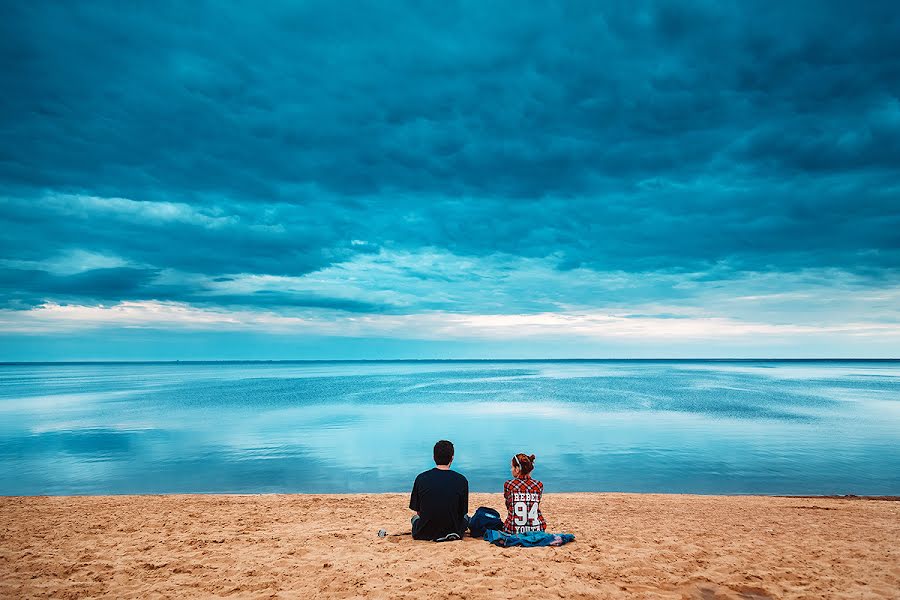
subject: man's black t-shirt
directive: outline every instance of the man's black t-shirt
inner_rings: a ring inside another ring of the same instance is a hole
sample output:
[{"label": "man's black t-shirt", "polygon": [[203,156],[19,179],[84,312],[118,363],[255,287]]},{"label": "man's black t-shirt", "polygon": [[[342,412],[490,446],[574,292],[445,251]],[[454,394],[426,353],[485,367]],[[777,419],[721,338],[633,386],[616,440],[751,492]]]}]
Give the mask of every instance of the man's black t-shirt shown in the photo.
[{"label": "man's black t-shirt", "polygon": [[466,528],[464,517],[468,511],[468,482],[464,476],[454,471],[435,468],[417,475],[410,498],[410,509],[418,512],[420,517],[413,531],[413,539],[432,540],[453,532],[462,536]]}]

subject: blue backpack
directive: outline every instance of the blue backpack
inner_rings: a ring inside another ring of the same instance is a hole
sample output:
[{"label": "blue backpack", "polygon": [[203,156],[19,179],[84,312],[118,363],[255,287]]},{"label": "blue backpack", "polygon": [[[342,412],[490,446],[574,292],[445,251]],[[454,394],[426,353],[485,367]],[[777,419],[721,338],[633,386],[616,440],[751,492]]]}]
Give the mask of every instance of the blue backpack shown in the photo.
[{"label": "blue backpack", "polygon": [[503,523],[499,512],[493,509],[485,507],[479,507],[472,516],[469,521],[469,529],[472,537],[483,537],[486,530],[495,530],[502,529]]}]

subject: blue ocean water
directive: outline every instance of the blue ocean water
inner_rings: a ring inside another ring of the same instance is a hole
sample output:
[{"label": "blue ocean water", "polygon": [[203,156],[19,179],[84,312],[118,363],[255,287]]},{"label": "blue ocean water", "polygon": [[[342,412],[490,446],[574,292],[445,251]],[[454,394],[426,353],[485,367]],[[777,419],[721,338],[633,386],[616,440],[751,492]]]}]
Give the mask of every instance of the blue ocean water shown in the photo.
[{"label": "blue ocean water", "polygon": [[464,473],[475,491],[501,491],[512,453],[525,452],[537,455],[535,476],[545,482],[545,490],[781,494],[900,494],[900,361],[474,361],[414,362],[39,364],[0,365],[0,495],[213,492],[363,492],[408,491],[416,473],[430,467],[433,442],[444,437],[456,445],[455,468]]}]

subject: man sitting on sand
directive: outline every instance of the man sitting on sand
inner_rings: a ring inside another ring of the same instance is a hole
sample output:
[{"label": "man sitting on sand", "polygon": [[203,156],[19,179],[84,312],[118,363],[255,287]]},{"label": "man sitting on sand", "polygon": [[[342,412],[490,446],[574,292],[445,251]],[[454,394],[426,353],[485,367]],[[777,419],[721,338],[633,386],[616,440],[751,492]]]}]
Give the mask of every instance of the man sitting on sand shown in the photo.
[{"label": "man sitting on sand", "polygon": [[416,477],[410,499],[410,509],[417,512],[412,518],[412,535],[414,539],[421,540],[447,541],[461,539],[468,525],[468,481],[464,476],[450,469],[454,454],[453,443],[442,439],[435,444],[433,452],[436,467],[420,474]]}]

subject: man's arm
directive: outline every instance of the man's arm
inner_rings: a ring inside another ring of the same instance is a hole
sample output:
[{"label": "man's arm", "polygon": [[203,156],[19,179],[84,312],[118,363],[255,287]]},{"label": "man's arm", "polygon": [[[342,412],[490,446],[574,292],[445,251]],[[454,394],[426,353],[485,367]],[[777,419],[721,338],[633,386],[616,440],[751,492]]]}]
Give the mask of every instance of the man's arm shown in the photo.
[{"label": "man's arm", "polygon": [[420,507],[419,490],[419,478],[417,477],[414,483],[411,493],[410,499],[409,508],[419,514]]},{"label": "man's arm", "polygon": [[468,514],[468,500],[469,492],[468,483],[467,479],[463,478],[464,486],[463,493],[460,499],[460,514],[464,515]]}]

